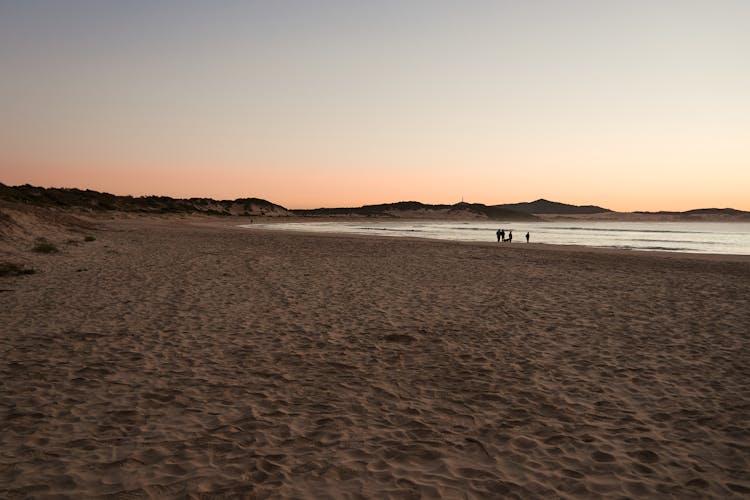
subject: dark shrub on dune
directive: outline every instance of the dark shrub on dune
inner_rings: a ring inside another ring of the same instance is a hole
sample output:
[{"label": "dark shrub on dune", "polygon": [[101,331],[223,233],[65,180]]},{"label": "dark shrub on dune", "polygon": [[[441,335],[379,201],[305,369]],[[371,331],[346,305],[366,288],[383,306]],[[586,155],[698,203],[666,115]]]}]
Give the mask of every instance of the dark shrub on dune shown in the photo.
[{"label": "dark shrub on dune", "polygon": [[41,237],[37,242],[35,246],[33,247],[33,251],[40,253],[46,253],[48,254],[53,253],[57,253],[60,251],[55,244]]},{"label": "dark shrub on dune", "polygon": [[4,277],[9,276],[14,276],[27,275],[35,273],[35,270],[30,268],[26,268],[23,266],[15,263],[9,262],[0,262],[0,276]]}]

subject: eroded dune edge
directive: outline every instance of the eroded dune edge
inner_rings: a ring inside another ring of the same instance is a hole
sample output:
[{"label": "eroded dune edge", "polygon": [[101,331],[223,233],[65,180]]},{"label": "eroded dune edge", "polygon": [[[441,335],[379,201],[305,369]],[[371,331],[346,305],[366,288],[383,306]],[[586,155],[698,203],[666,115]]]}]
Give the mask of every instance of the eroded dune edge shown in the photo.
[{"label": "eroded dune edge", "polygon": [[7,498],[51,495],[174,498],[209,496],[244,497],[464,497],[730,497],[750,494],[750,303],[750,264],[747,260],[568,249],[321,235],[236,229],[225,223],[141,219],[104,222],[81,230],[95,235],[95,241],[63,245],[58,255],[22,254],[36,274],[0,278],[0,496]]}]

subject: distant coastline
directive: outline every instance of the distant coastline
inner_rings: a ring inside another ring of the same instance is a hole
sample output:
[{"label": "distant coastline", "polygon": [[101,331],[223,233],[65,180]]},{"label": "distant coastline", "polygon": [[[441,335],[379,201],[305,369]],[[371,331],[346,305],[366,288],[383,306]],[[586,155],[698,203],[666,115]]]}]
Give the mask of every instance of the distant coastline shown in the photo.
[{"label": "distant coastline", "polygon": [[103,192],[73,188],[47,188],[29,185],[10,186],[0,183],[0,201],[8,203],[60,209],[73,209],[95,213],[188,214],[227,216],[272,217],[311,219],[343,219],[380,218],[384,219],[483,220],[541,221],[546,220],[657,221],[750,222],[750,212],[729,208],[701,208],[681,212],[673,211],[649,211],[619,212],[593,205],[575,205],[540,199],[530,202],[489,205],[463,202],[452,204],[427,204],[415,201],[405,201],[355,207],[325,207],[314,209],[291,209],[264,199],[252,197],[232,200],[217,200],[209,198],[173,198],[166,196],[143,196],[139,197],[115,195]]}]

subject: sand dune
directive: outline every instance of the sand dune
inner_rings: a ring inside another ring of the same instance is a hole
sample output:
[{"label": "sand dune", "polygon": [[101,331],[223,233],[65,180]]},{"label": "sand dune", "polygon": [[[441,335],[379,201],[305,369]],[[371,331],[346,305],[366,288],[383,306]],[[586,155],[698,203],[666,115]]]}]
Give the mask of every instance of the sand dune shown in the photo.
[{"label": "sand dune", "polygon": [[91,244],[67,246],[61,255],[28,255],[36,275],[2,279],[0,298],[0,496],[10,498],[55,496],[128,498],[411,497],[573,498],[586,497],[740,497],[750,495],[750,261],[742,259],[552,248],[301,234],[237,229],[227,224],[140,220],[108,222]]}]

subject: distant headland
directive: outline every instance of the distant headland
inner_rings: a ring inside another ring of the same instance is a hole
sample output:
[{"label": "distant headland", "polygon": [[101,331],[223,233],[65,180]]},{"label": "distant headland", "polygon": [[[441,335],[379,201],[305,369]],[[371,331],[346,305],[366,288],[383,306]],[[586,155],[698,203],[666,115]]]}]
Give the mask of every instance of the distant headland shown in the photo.
[{"label": "distant headland", "polygon": [[92,212],[119,212],[149,214],[194,214],[228,216],[326,218],[363,217],[390,218],[461,219],[514,220],[567,219],[608,220],[663,220],[687,221],[691,220],[750,221],[750,212],[729,208],[702,208],[680,212],[670,211],[648,212],[644,211],[628,212],[617,212],[596,205],[575,205],[540,199],[530,202],[489,205],[463,202],[452,204],[427,204],[415,201],[404,201],[355,207],[327,207],[312,209],[290,209],[261,198],[240,198],[233,200],[217,200],[209,198],[174,198],[166,196],[143,196],[139,197],[116,195],[104,192],[71,188],[47,188],[28,185],[10,186],[0,183],[0,202],[63,209],[74,209]]}]

